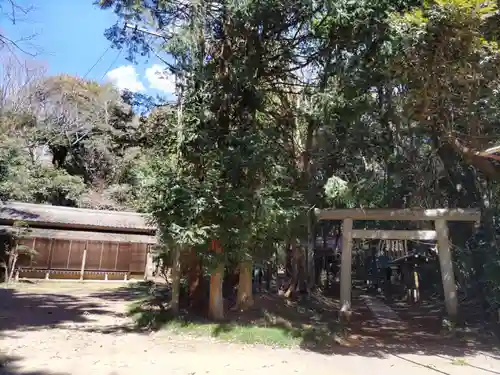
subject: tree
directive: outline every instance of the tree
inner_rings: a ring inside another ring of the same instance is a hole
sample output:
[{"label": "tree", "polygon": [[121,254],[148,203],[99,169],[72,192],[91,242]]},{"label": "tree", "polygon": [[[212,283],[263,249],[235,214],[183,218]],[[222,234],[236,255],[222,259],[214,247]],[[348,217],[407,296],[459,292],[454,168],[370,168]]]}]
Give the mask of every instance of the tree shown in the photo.
[{"label": "tree", "polygon": [[2,257],[1,264],[4,269],[4,282],[9,283],[13,278],[19,258],[24,256],[32,259],[37,253],[35,249],[24,245],[19,244],[19,241],[29,233],[29,228],[25,222],[14,222],[12,231],[2,236],[3,247],[1,255]]},{"label": "tree", "polygon": [[[480,151],[498,141],[498,51],[495,42],[497,18],[494,5],[462,0],[420,2],[410,1],[325,1],[314,3],[299,0],[275,1],[166,1],[159,3],[107,0],[100,3],[105,8],[113,8],[122,19],[145,23],[149,19],[164,42],[159,50],[137,30],[114,27],[107,31],[109,39],[132,54],[154,52],[173,57],[164,67],[177,77],[182,93],[182,121],[176,121],[181,102],[156,109],[143,123],[142,130],[151,137],[140,146],[147,150],[147,182],[143,187],[148,197],[143,209],[153,214],[171,248],[195,249],[197,260],[202,259],[212,277],[212,294],[219,296],[222,264],[239,263],[240,283],[237,304],[243,309],[252,304],[250,268],[255,260],[268,259],[279,242],[280,247],[293,247],[293,270],[290,292],[305,281],[313,287],[313,220],[311,207],[344,207],[482,207],[484,216],[482,233],[476,235],[476,245],[469,241],[474,228],[459,223],[450,229],[454,245],[461,249],[462,285],[486,285],[490,301],[497,291],[498,281],[493,281],[491,259],[498,259],[496,209],[491,203],[498,193],[498,171],[495,159],[482,157]],[[213,310],[220,311],[220,298],[213,298]],[[220,252],[212,251],[212,240],[218,241]],[[402,223],[378,224],[402,228]],[[482,251],[472,252],[467,246],[474,246]],[[307,238],[308,250],[301,246]]]},{"label": "tree", "polygon": [[[281,63],[293,47],[289,41],[279,41],[280,32],[290,33],[303,20],[307,19],[306,7],[301,6],[296,11],[291,3],[287,8],[281,4],[269,15],[268,9],[254,3],[234,5],[229,2],[215,2],[211,5],[194,2],[189,6],[166,3],[151,10],[147,5],[139,9],[123,8],[121,2],[104,2],[105,7],[117,6],[117,11],[122,15],[128,12],[136,14],[138,18],[147,14],[158,15],[155,21],[166,29],[176,26],[180,36],[183,32],[192,34],[192,39],[172,37],[167,48],[176,61],[170,68],[178,75],[184,77],[184,119],[182,127],[175,136],[178,142],[176,159],[181,161],[189,171],[194,171],[199,186],[209,186],[212,204],[197,212],[190,213],[187,217],[196,217],[200,224],[211,229],[212,238],[221,244],[206,254],[207,258],[219,264],[212,266],[211,301],[220,301],[211,304],[212,314],[221,319],[220,297],[223,263],[230,258],[241,259],[240,269],[248,271],[257,243],[251,232],[260,229],[261,194],[278,180],[285,177],[281,173],[286,172],[287,166],[270,170],[266,167],[280,158],[281,133],[268,126],[269,118],[264,111],[265,97],[270,77],[286,78],[289,62],[281,69]],[[242,283],[248,291],[250,272],[241,272]],[[266,33],[261,35],[258,29],[251,26],[261,23],[263,19],[270,19],[262,26]],[[282,13],[287,9],[293,22],[282,29],[287,16]],[[278,50],[278,55],[267,61],[262,56],[275,54]],[[115,35],[117,43],[123,43],[125,39]],[[210,248],[212,243],[206,238],[205,249]],[[245,293],[240,292],[240,298],[250,300]],[[244,40],[252,40],[251,45],[244,46]],[[171,145],[163,144],[164,148],[172,149]],[[188,11],[187,18],[180,8]],[[289,202],[276,199],[272,202]]]},{"label": "tree", "polygon": [[[34,62],[28,61],[21,66],[19,60],[11,56],[2,58],[0,70],[0,127],[2,131],[0,156],[3,160],[0,193],[3,199],[9,199],[106,209],[135,208],[137,176],[135,172],[143,161],[141,146],[150,134],[142,126],[141,116],[135,113],[136,100],[129,92],[120,93],[110,85],[104,85],[70,76],[46,77],[43,69]],[[140,106],[144,107],[149,98],[142,97]]]},{"label": "tree", "polygon": [[[483,209],[482,226],[483,245],[471,254],[475,277],[478,282],[476,291],[477,295],[482,295],[492,284],[484,281],[491,277],[484,266],[497,257],[497,228],[494,218],[495,209],[491,202],[491,197],[497,190],[499,175],[498,167],[492,160],[478,155],[481,150],[497,142],[499,135],[497,131],[497,92],[496,85],[500,82],[498,65],[499,51],[495,36],[491,28],[496,18],[497,4],[492,2],[487,3],[471,0],[451,0],[431,2],[406,14],[403,18],[395,17],[392,25],[403,48],[394,62],[394,70],[406,87],[406,94],[403,104],[413,121],[418,121],[419,129],[427,134],[444,166],[443,173],[448,179],[449,200],[460,206],[478,205]],[[471,231],[459,227],[452,228],[452,236],[462,247]],[[490,290],[490,298],[499,292]]]},{"label": "tree", "polygon": [[[30,44],[27,49],[23,44],[28,44],[36,35],[31,35],[25,36],[17,40],[13,39],[4,33],[0,33],[0,52],[4,52],[3,50],[7,51],[9,55],[15,56],[19,52],[32,56],[36,56],[36,50]],[[20,21],[23,21],[26,16],[30,13],[33,7],[19,4],[19,2],[14,0],[0,0],[0,20],[5,19],[14,25]]]}]

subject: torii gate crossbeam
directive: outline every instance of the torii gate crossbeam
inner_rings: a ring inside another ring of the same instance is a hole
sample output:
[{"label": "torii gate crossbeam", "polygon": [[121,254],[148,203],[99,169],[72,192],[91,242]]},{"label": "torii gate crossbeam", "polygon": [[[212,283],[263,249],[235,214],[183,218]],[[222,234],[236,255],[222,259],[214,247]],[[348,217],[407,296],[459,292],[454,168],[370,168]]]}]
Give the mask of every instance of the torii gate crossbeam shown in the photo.
[{"label": "torii gate crossbeam", "polygon": [[[447,313],[450,319],[456,319],[458,314],[458,301],[450,245],[447,221],[459,221],[480,222],[480,211],[475,209],[356,209],[330,209],[324,210],[316,209],[315,213],[317,220],[343,220],[342,236],[343,246],[341,258],[341,267],[340,290],[341,314],[345,314],[351,310],[351,295],[352,283],[351,276],[353,239],[433,240],[437,240],[438,248],[438,254],[440,265]],[[359,230],[353,229],[353,220],[408,221],[434,221],[435,230]]]}]

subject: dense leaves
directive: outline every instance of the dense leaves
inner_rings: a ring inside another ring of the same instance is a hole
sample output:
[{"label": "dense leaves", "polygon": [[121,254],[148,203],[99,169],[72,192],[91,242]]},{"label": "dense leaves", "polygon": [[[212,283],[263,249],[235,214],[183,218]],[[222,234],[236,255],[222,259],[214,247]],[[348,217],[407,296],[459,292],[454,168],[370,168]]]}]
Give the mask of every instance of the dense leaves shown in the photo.
[{"label": "dense leaves", "polygon": [[[159,141],[154,146],[164,152],[149,170],[150,179],[147,208],[165,228],[164,233],[171,238],[180,238],[177,229],[189,234],[189,242],[206,241],[216,235],[228,250],[229,256],[255,255],[257,247],[273,251],[272,241],[305,240],[305,213],[312,206],[415,207],[480,207],[490,212],[498,178],[497,163],[478,154],[497,141],[498,50],[492,29],[496,18],[496,3],[471,0],[409,1],[263,1],[155,2],[101,1],[102,7],[111,8],[123,19],[152,24],[165,41],[160,52],[172,55],[174,63],[165,67],[178,77],[180,104],[165,118],[156,127]],[[462,291],[487,279],[484,267],[497,240],[493,211],[484,218],[483,250],[468,257],[467,271],[461,274]],[[115,43],[134,52],[151,49],[137,31],[111,28],[107,35]],[[465,255],[472,227],[453,226],[452,241]],[[175,111],[182,111],[182,120],[176,119]]]},{"label": "dense leaves", "polygon": [[69,76],[46,76],[41,68],[31,61],[22,66],[17,58],[2,55],[0,71],[0,198],[63,205],[115,209],[134,206],[135,191],[132,186],[136,184],[135,166],[140,163],[141,154],[140,147],[145,137],[140,116],[134,113],[134,104],[130,93],[120,93],[110,85],[103,85]]},{"label": "dense leaves", "polygon": [[[176,103],[161,105],[145,98],[118,92],[112,87],[65,76],[26,79],[1,99],[0,125],[5,129],[0,156],[0,193],[5,198],[109,208],[135,207],[150,214],[160,228],[163,242],[160,252],[196,250],[208,273],[219,274],[221,264],[268,260],[291,244],[300,244],[306,261],[313,255],[304,250],[313,207],[481,207],[483,214],[482,227],[476,233],[470,224],[453,224],[450,235],[455,246],[460,291],[479,297],[492,309],[498,304],[497,210],[499,173],[498,160],[480,153],[498,142],[499,82],[498,17],[496,3],[475,0],[401,1],[223,0],[146,1],[102,0],[98,5],[117,14],[121,21],[106,31],[106,36],[118,47],[127,50],[130,56],[153,53],[165,59],[165,70],[176,77]],[[123,21],[154,29],[157,39],[134,28],[123,28]],[[41,147],[52,152],[48,164],[33,158]],[[322,224],[318,230],[332,229],[332,223]]]}]

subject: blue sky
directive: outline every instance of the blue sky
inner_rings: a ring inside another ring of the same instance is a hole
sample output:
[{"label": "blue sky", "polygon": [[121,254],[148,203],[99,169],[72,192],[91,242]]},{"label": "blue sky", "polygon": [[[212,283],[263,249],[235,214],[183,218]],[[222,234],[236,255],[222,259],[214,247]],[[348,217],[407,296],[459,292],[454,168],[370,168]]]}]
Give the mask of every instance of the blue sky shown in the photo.
[{"label": "blue sky", "polygon": [[[3,33],[13,40],[17,41],[22,48],[31,52],[36,52],[35,60],[42,62],[50,75],[64,73],[79,76],[84,76],[111,44],[104,36],[105,29],[113,25],[117,20],[116,16],[111,12],[101,10],[93,5],[93,0],[16,0],[18,5],[34,8],[26,15],[21,15],[15,25],[3,15],[0,15],[0,25]],[[125,59],[126,53],[119,54],[118,50],[111,48],[88,74],[87,78],[102,81],[110,80],[115,83],[117,87],[153,94],[159,93],[165,95],[173,90],[173,81],[171,77],[165,77],[161,79],[157,72],[161,73],[163,67],[156,58],[142,59],[135,65]],[[19,52],[18,58],[34,59]],[[25,41],[21,39],[34,35],[33,40]]]}]

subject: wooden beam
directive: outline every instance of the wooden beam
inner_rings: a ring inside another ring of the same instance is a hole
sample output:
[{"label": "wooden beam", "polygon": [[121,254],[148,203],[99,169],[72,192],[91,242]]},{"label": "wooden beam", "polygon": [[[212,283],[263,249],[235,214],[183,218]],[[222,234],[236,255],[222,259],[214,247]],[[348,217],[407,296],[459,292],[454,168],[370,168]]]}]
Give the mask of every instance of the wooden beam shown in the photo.
[{"label": "wooden beam", "polygon": [[353,220],[348,218],[343,220],[342,237],[342,244],[343,246],[341,256],[341,264],[340,287],[340,297],[341,309],[340,313],[347,321],[351,308],[351,297],[352,281],[351,277],[352,271],[352,230]]},{"label": "wooden beam", "polygon": [[352,237],[355,239],[376,239],[399,240],[437,240],[437,235],[436,231],[432,230],[352,230]]},{"label": "wooden beam", "polygon": [[450,221],[465,221],[478,222],[480,219],[480,211],[476,209],[367,209],[355,208],[353,209],[316,209],[315,212],[318,220],[343,220],[347,218],[354,220],[360,220],[411,221],[430,221],[440,219],[444,219]]},{"label": "wooden beam", "polygon": [[72,246],[73,241],[71,240],[70,239],[69,244],[68,252],[67,263],[66,268],[69,268],[70,258],[71,258]]},{"label": "wooden beam", "polygon": [[307,219],[307,225],[308,223],[307,232],[307,248],[305,253],[306,255],[306,280],[308,289],[312,289],[314,285],[315,279],[314,251],[315,245],[315,239],[314,222],[315,218],[312,210],[308,212]]},{"label": "wooden beam", "polygon": [[483,151],[478,153],[479,156],[483,156],[488,155],[495,153],[500,152],[500,146],[498,145],[487,149]]},{"label": "wooden beam", "polygon": [[[36,250],[36,238],[33,238],[32,244],[32,248],[35,252]],[[31,256],[30,259],[30,267],[33,267],[33,258],[35,257]],[[17,244],[16,245],[17,247]]]},{"label": "wooden beam", "polygon": [[83,280],[84,278],[84,274],[86,262],[87,252],[88,244],[88,240],[85,245],[82,257],[81,267],[80,272],[80,280]]},{"label": "wooden beam", "polygon": [[115,272],[117,268],[117,264],[120,248],[120,243],[117,243],[116,252],[115,261],[114,268]]},{"label": "wooden beam", "polygon": [[54,239],[51,238],[50,241],[49,254],[48,267],[49,271],[52,267],[52,264],[54,243]]},{"label": "wooden beam", "polygon": [[101,270],[102,265],[102,261],[104,249],[104,241],[101,241],[101,248],[99,262],[99,270]]},{"label": "wooden beam", "polygon": [[[135,243],[156,244],[157,241],[155,236],[146,235],[128,234],[109,233],[85,231],[62,230],[50,229],[30,228],[29,232],[23,235],[26,238],[47,238],[57,240],[64,240],[85,241],[89,239],[94,241],[113,242],[128,242]],[[8,230],[13,227],[6,225],[0,225],[0,230],[4,229]]]},{"label": "wooden beam", "polygon": [[147,245],[146,250],[145,268],[144,273],[144,280],[149,280],[153,278],[153,258],[151,250],[151,245]]},{"label": "wooden beam", "polygon": [[438,256],[441,270],[441,274],[446,308],[449,318],[453,320],[457,318],[458,310],[458,304],[457,291],[453,267],[450,242],[449,239],[448,226],[445,220],[435,220],[435,227],[438,234]]}]

